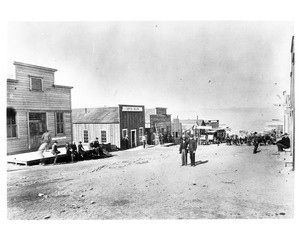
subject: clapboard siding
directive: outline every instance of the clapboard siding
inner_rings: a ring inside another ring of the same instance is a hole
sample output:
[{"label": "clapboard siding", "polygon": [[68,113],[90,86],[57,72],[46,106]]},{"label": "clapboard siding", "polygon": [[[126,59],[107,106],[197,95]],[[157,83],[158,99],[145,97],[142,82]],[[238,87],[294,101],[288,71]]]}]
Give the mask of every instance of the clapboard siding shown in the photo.
[{"label": "clapboard siding", "polygon": [[101,130],[106,131],[107,135],[107,142],[105,143],[110,143],[116,145],[120,148],[120,128],[119,124],[75,124],[77,123],[73,124],[73,140],[77,142],[80,141],[84,142],[84,130],[88,130],[88,137],[89,141],[93,140],[97,137],[98,137],[100,142],[101,142]]},{"label": "clapboard siding", "polygon": [[[142,145],[142,144],[139,140],[139,136],[141,136],[144,134],[139,134],[139,128],[142,127],[144,132],[145,130],[145,111],[144,106],[140,105],[119,105],[120,125],[120,137],[122,137],[122,129],[127,129],[130,143],[131,143],[131,136],[130,134],[131,130],[136,130],[136,141],[137,146]],[[122,111],[122,107],[126,106],[125,107],[127,106],[132,107],[130,106],[137,107],[141,107],[142,109],[142,111]]]},{"label": "clapboard siding", "polygon": [[25,111],[18,111],[16,115],[17,125],[17,138],[8,138],[7,141],[7,149],[8,153],[13,152],[17,152],[23,150],[28,150],[28,135],[27,116],[27,112]]},{"label": "clapboard siding", "polygon": [[[16,80],[7,80],[7,107],[12,108],[16,111],[17,127],[17,138],[7,138],[7,153],[12,154],[18,152],[28,151],[30,142],[29,131],[29,125],[28,116],[29,112],[39,112],[46,113],[47,126],[53,139],[57,139],[59,145],[63,145],[66,142],[72,142],[72,124],[71,101],[71,87],[58,86],[54,84],[54,73],[56,70],[54,69],[15,62],[16,74]],[[30,76],[38,77],[42,78],[43,91],[30,91]],[[64,134],[56,134],[56,112],[64,112]]]}]

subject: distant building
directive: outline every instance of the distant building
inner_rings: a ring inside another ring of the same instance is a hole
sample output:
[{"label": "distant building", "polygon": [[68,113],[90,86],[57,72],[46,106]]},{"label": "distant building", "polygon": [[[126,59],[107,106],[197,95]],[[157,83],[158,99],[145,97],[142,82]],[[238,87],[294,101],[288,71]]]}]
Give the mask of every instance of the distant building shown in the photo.
[{"label": "distant building", "polygon": [[266,131],[270,131],[275,130],[277,135],[281,135],[279,134],[283,133],[283,122],[278,119],[272,119],[272,121],[268,122],[265,123],[264,130]]},{"label": "distant building", "polygon": [[180,120],[181,125],[182,123],[182,128],[183,132],[189,131],[193,131],[195,128],[196,127],[206,126],[205,121],[202,119],[198,119],[198,117],[197,115],[197,119],[190,119],[184,120]]},{"label": "distant building", "polygon": [[76,141],[81,141],[86,144],[97,137],[99,138],[99,142],[105,144],[110,143],[117,146],[119,148],[125,148],[123,141],[121,140],[127,136],[129,137],[129,148],[130,148],[142,145],[142,137],[145,131],[145,113],[144,106],[140,105],[120,105],[117,107],[85,108],[77,109],[73,109],[73,139]]},{"label": "distant building", "polygon": [[180,138],[182,135],[182,125],[179,120],[178,117],[176,118],[174,118],[172,123],[171,126],[171,133],[173,137],[174,141],[175,144],[179,144]]},{"label": "distant building", "polygon": [[212,126],[212,128],[219,128],[219,120],[205,120],[204,122],[206,126]]},{"label": "distant building", "polygon": [[155,133],[161,134],[164,138],[165,140],[168,135],[171,135],[171,115],[167,113],[167,108],[157,107],[154,109],[146,109],[145,116],[145,124],[147,131],[148,144],[153,142],[154,134]]},{"label": "distant building", "polygon": [[58,70],[50,68],[18,62],[14,62],[16,77],[15,79],[7,79],[7,153],[10,154],[21,152],[37,150],[41,143],[42,134],[48,129],[49,130],[53,140],[57,140],[59,145],[72,141],[72,130],[71,91],[72,87],[57,85],[54,82],[54,73]]}]

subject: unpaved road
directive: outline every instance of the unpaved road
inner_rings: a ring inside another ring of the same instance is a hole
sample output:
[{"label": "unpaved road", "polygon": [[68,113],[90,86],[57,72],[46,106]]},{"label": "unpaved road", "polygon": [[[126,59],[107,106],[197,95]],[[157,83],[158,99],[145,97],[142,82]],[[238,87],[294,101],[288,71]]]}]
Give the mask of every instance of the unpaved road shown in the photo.
[{"label": "unpaved road", "polygon": [[17,166],[8,164],[7,198],[8,218],[13,219],[191,219],[214,218],[293,218],[294,190],[294,172],[291,171],[291,167],[284,167],[284,154],[276,157],[276,146],[262,146],[260,154],[252,154],[252,147],[244,146],[230,146],[222,145],[199,146],[196,155],[197,167],[180,167],[180,156],[178,152],[178,146],[164,147],[156,147],[143,149],[139,147],[131,150],[116,152],[111,158],[79,162],[72,164],[65,164],[42,166]]}]

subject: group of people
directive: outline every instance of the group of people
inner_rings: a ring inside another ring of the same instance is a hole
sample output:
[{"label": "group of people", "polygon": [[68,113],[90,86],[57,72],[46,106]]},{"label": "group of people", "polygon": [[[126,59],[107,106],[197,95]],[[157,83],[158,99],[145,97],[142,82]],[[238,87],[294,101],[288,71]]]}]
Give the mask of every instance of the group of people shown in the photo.
[{"label": "group of people", "polygon": [[195,139],[193,134],[192,134],[188,137],[187,138],[184,134],[182,137],[179,148],[179,153],[181,154],[182,166],[187,166],[188,159],[187,157],[189,152],[190,156],[191,166],[194,167],[195,167],[195,156],[197,148],[197,142]]},{"label": "group of people", "polygon": [[266,145],[271,144],[276,144],[278,148],[278,152],[284,151],[284,149],[286,149],[290,148],[290,140],[287,133],[285,133],[282,135],[280,140],[276,142],[276,133],[266,134],[261,135],[256,132],[254,132],[242,138],[243,137],[239,137],[236,135],[228,136],[226,137],[226,141],[227,145],[240,145],[245,144],[254,146],[253,153],[254,154],[255,154],[261,151],[257,149],[261,143],[262,144]]},{"label": "group of people", "polygon": [[[111,156],[108,152],[104,147],[104,145],[99,143],[99,140],[97,136],[95,140],[96,141],[90,141],[89,144],[89,149],[85,150],[81,141],[78,142],[78,146],[74,140],[72,143],[67,142],[65,146],[66,153],[67,157],[71,162],[85,160],[101,158],[107,157]],[[41,155],[41,159],[40,164],[44,165],[45,163],[45,157],[43,153],[45,152],[49,152],[49,147],[51,146],[52,140],[49,130],[47,130],[42,136],[42,143],[39,148],[37,152]],[[57,162],[58,156],[61,152],[58,149],[58,141],[56,140],[52,143],[51,154],[53,154],[54,158],[53,164],[55,165]]]},{"label": "group of people", "polygon": [[271,144],[275,144],[276,142],[276,137],[271,134],[264,134],[262,135],[255,132],[242,137],[240,137],[237,135],[227,135],[225,139],[227,145],[241,145],[245,144],[249,146],[253,145],[254,143],[254,139],[258,139],[260,143],[262,143],[265,145]]}]

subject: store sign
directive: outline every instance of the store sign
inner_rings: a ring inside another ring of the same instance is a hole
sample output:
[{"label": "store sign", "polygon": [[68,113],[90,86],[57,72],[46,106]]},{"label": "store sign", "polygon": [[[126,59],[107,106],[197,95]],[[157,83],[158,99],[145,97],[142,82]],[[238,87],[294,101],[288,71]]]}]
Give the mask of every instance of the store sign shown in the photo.
[{"label": "store sign", "polygon": [[141,107],[133,107],[123,106],[122,109],[122,111],[143,111],[143,108]]}]

